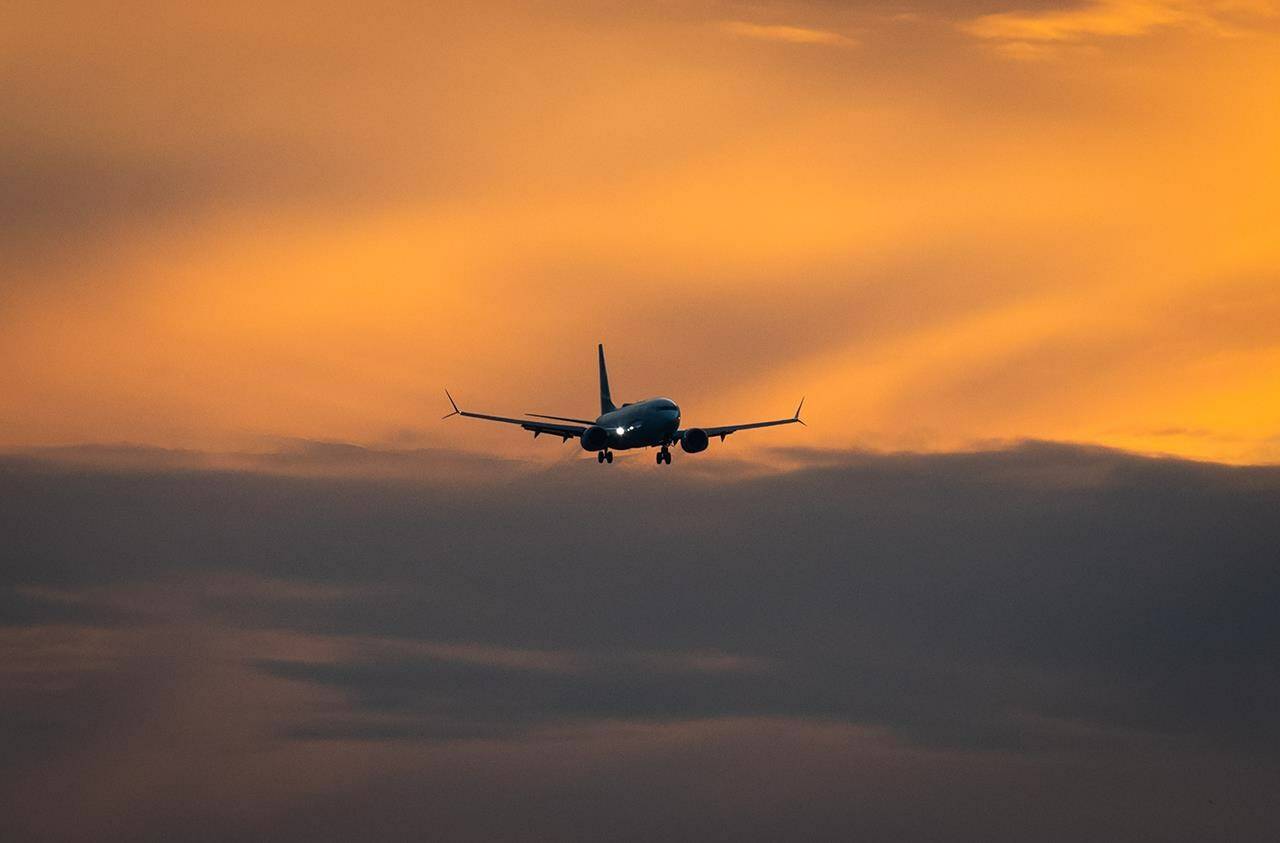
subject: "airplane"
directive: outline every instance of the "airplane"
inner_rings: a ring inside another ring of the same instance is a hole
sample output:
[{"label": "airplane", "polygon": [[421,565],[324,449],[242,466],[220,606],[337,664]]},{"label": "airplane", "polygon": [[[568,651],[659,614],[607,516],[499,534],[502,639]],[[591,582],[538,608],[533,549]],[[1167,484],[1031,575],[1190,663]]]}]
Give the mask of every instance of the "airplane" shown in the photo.
[{"label": "airplane", "polygon": [[[670,446],[677,442],[686,453],[698,453],[707,449],[711,439],[717,437],[723,442],[727,436],[737,431],[797,423],[805,425],[800,416],[804,398],[791,418],[715,427],[680,428],[680,408],[671,399],[660,397],[615,406],[611,396],[603,345],[598,345],[599,383],[601,414],[594,420],[530,413],[526,413],[527,419],[504,417],[461,410],[447,389],[445,391],[453,410],[441,419],[459,416],[518,425],[533,434],[534,439],[543,434],[561,437],[562,443],[576,437],[584,450],[597,452],[597,461],[602,464],[613,462],[613,451],[657,446],[656,464],[671,464]],[[572,423],[558,424],[533,419]]]}]

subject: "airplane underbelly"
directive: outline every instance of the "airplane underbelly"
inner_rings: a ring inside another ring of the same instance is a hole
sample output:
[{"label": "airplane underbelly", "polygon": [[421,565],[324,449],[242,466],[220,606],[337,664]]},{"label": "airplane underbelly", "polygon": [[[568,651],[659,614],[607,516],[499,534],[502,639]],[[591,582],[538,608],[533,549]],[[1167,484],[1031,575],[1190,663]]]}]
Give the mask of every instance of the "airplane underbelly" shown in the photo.
[{"label": "airplane underbelly", "polygon": [[665,442],[669,442],[672,436],[678,428],[678,419],[669,424],[641,426],[624,432],[620,434],[614,431],[609,431],[609,446],[616,450],[625,450],[637,448],[659,446]]}]

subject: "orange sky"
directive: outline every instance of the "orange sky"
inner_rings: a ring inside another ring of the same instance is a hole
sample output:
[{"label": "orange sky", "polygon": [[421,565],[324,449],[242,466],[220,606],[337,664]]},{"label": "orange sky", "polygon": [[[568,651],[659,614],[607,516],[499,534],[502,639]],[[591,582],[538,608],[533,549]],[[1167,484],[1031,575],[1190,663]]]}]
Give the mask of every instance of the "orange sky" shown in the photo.
[{"label": "orange sky", "polygon": [[682,404],[686,423],[718,424],[786,414],[805,393],[810,430],[736,436],[726,447],[742,454],[777,444],[934,449],[1021,437],[1075,440],[1234,462],[1280,460],[1280,6],[1264,0],[1101,0],[1079,3],[922,0],[916,3],[490,3],[437,11],[418,3],[230,4],[199,12],[166,4],[85,4],[12,10],[0,35],[0,168],[5,186],[0,206],[0,447],[124,441],[200,449],[264,447],[282,437],[483,450],[550,460],[560,446],[480,424],[442,423],[444,384],[477,410],[582,414],[594,406],[594,343],[607,343],[618,398],[668,394]]}]

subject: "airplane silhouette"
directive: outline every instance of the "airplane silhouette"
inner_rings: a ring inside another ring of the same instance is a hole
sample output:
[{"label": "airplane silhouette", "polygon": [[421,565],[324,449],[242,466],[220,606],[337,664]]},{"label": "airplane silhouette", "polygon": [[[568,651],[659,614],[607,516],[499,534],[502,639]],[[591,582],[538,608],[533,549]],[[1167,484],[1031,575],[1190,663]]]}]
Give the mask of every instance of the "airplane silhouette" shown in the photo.
[{"label": "airplane silhouette", "polygon": [[[613,451],[659,446],[656,463],[671,464],[670,445],[678,443],[687,454],[707,450],[711,438],[718,437],[722,440],[737,431],[797,423],[805,425],[800,416],[804,398],[791,418],[724,426],[680,428],[680,408],[671,399],[660,397],[615,406],[612,400],[602,343],[598,348],[601,414],[594,420],[528,413],[528,419],[503,417],[461,410],[449,392],[445,390],[454,411],[441,418],[447,419],[455,415],[518,425],[532,433],[535,439],[542,434],[560,436],[564,442],[576,437],[584,450],[597,452],[598,463],[613,463]],[[529,419],[541,419],[573,424],[557,424]]]}]

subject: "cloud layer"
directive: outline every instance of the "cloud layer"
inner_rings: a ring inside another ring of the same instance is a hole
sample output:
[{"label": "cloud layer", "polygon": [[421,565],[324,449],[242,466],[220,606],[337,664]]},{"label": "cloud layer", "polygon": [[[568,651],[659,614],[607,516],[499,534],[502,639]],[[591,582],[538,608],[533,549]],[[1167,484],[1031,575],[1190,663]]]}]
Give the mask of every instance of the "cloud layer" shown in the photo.
[{"label": "cloud layer", "polygon": [[467,838],[583,837],[624,821],[622,836],[651,837],[659,815],[669,837],[692,839],[715,827],[762,839],[789,829],[808,837],[846,839],[850,830],[920,839],[1127,839],[1142,829],[1166,839],[1196,840],[1227,827],[1235,840],[1268,839],[1280,728],[1272,706],[1278,687],[1275,555],[1280,478],[1275,469],[1239,469],[1032,443],[1012,450],[931,456],[790,451],[796,470],[725,483],[691,474],[585,473],[570,465],[477,487],[429,479],[326,477],[327,461],[300,476],[169,468],[140,454],[127,471],[8,458],[0,469],[5,556],[0,653],[6,753],[0,795],[26,839],[213,839],[230,835],[337,839],[363,826],[388,839],[417,839],[428,823]]}]

